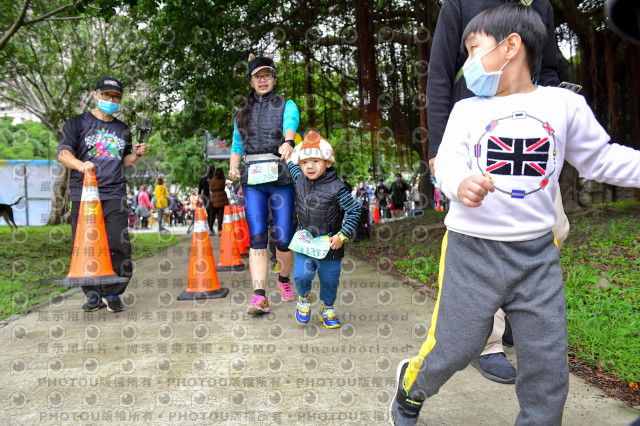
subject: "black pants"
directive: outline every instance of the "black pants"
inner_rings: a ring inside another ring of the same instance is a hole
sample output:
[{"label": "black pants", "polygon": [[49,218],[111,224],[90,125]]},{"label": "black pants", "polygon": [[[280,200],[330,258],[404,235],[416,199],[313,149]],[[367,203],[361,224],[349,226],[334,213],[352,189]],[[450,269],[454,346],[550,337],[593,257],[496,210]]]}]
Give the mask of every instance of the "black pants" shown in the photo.
[{"label": "black pants", "polygon": [[[133,274],[131,255],[131,248],[128,230],[126,199],[122,200],[118,199],[101,200],[101,203],[113,269],[118,276],[130,278]],[[105,297],[111,295],[119,295],[124,292],[128,284],[128,283],[98,286],[92,286],[82,287],[83,292],[88,296]],[[75,241],[75,236],[78,219],[80,205],[80,201],[72,201],[71,213],[72,241]]]},{"label": "black pants", "polygon": [[211,207],[210,215],[209,217],[210,223],[208,228],[213,229],[213,222],[216,217],[217,217],[218,222],[217,227],[218,231],[222,231],[222,227],[224,214],[224,210],[225,206],[220,206],[222,207]]},{"label": "black pants", "polygon": [[208,228],[211,232],[213,229],[213,227],[216,216],[216,208],[212,207],[210,203],[209,203],[207,207],[207,212],[208,216],[207,221],[208,219]]},{"label": "black pants", "polygon": [[170,213],[170,219],[169,224],[170,226],[177,225],[179,217],[179,211],[175,210],[171,210]]}]

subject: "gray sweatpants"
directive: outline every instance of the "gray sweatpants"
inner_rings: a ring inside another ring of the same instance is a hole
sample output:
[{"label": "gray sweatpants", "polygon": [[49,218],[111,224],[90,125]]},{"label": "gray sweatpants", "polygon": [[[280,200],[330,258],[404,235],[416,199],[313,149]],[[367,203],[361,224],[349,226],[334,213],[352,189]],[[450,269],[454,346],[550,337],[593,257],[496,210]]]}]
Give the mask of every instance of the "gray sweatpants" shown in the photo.
[{"label": "gray sweatpants", "polygon": [[422,345],[419,355],[413,358],[405,375],[405,384],[409,389],[409,395],[415,399],[433,396],[455,372],[465,368],[473,358],[479,355],[492,328],[493,315],[501,307],[507,314],[511,322],[518,363],[516,389],[520,410],[515,425],[560,425],[569,385],[569,373],[567,359],[566,303],[558,250],[551,233],[534,240],[519,242],[502,242],[483,239],[448,231],[443,241],[440,269],[440,291],[427,341]]}]

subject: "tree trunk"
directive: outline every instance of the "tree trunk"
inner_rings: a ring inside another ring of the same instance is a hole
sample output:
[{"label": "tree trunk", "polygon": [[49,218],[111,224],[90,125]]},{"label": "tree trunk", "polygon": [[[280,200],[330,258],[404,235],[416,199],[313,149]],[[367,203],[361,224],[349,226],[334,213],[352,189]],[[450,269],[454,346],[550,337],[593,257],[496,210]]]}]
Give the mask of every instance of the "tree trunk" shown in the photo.
[{"label": "tree trunk", "polygon": [[426,98],[426,86],[428,67],[429,52],[428,43],[427,16],[426,12],[423,8],[423,2],[419,0],[415,0],[415,8],[417,29],[416,36],[416,44],[419,64],[417,68],[419,83],[419,90],[420,126],[420,137],[424,158],[427,158],[428,147],[427,142]]},{"label": "tree trunk", "polygon": [[70,170],[62,165],[63,172],[55,179],[53,187],[53,192],[50,204],[50,211],[48,223],[46,224],[51,226],[66,223],[70,223],[69,198],[69,186]]},{"label": "tree trunk", "polygon": [[396,147],[396,154],[397,160],[400,166],[404,168],[405,164],[403,157],[402,142],[402,128],[399,93],[397,69],[397,62],[395,52],[395,46],[392,42],[390,46],[390,84],[392,95],[391,113],[393,124],[393,136]]},{"label": "tree trunk", "polygon": [[380,111],[378,107],[378,82],[376,68],[376,56],[373,23],[370,12],[371,10],[370,0],[355,0],[355,15],[357,38],[358,79],[360,100],[360,108],[364,129],[370,132],[371,140],[371,164],[373,171],[373,177],[376,178],[376,148],[379,136],[379,131],[381,118]]},{"label": "tree trunk", "polygon": [[430,54],[430,40],[428,16],[426,9],[426,3],[419,0],[415,0],[415,9],[417,29],[416,34],[416,44],[419,64],[417,68],[419,83],[419,95],[418,95],[420,111],[420,140],[422,149],[418,152],[420,160],[419,171],[421,177],[419,186],[420,200],[421,208],[426,208],[424,201],[434,197],[434,188],[430,178],[430,173],[427,161],[428,155],[427,123],[426,116],[427,111],[426,98],[426,93],[428,66],[428,62]]},{"label": "tree trunk", "polygon": [[571,165],[565,161],[559,180],[559,185],[563,202],[564,210],[566,211],[577,210],[581,210],[582,208],[579,201],[578,194],[578,171]]},{"label": "tree trunk", "polygon": [[351,156],[350,143],[350,135],[348,121],[348,105],[346,101],[347,91],[346,83],[346,79],[342,77],[341,82],[341,91],[340,95],[341,99],[341,110],[345,135],[345,140],[347,155],[350,159]]},{"label": "tree trunk", "polygon": [[308,117],[309,121],[308,126],[310,128],[316,128],[317,117],[316,114],[316,104],[314,98],[313,79],[314,75],[313,68],[312,56],[310,48],[306,45],[304,50],[305,54],[305,81],[306,103],[308,113]]}]

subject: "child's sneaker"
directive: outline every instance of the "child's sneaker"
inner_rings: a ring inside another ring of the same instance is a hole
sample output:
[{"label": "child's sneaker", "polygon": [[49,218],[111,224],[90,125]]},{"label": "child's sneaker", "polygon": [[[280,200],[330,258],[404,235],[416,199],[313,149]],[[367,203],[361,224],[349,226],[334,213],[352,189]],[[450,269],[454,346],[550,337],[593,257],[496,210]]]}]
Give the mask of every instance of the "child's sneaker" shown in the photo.
[{"label": "child's sneaker", "polygon": [[310,295],[305,299],[300,296],[298,298],[296,314],[296,320],[299,324],[304,325],[308,324],[311,314],[311,295]]},{"label": "child's sneaker", "polygon": [[253,294],[251,302],[246,312],[250,315],[254,315],[265,314],[270,312],[269,305],[266,297]]},{"label": "child's sneaker", "polygon": [[295,299],[295,295],[292,290],[290,281],[288,282],[281,282],[278,278],[278,286],[280,287],[282,300],[285,301],[291,301]]},{"label": "child's sneaker", "polygon": [[415,401],[409,398],[408,393],[403,384],[405,372],[411,359],[405,359],[399,363],[397,371],[397,378],[398,382],[396,394],[393,399],[389,411],[391,424],[397,426],[411,426],[416,424],[419,416],[420,410],[424,402],[424,399]]},{"label": "child's sneaker", "polygon": [[319,316],[320,319],[326,327],[331,329],[340,327],[340,322],[333,307],[327,307],[323,304],[320,309]]}]

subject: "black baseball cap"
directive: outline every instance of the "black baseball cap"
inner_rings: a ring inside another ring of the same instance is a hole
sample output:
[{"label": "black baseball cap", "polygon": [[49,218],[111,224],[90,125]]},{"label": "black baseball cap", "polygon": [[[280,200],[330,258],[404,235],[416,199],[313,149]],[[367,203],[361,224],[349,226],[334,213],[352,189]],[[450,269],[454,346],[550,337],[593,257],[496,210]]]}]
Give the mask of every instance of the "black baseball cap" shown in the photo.
[{"label": "black baseball cap", "polygon": [[248,65],[248,76],[252,76],[260,70],[266,67],[270,69],[275,73],[276,73],[275,65],[273,59],[266,57],[256,57],[250,61]]},{"label": "black baseball cap", "polygon": [[104,76],[100,78],[96,84],[95,89],[100,91],[104,93],[107,92],[115,92],[122,96],[123,94],[123,90],[122,85],[120,81],[112,77],[108,76]]}]

